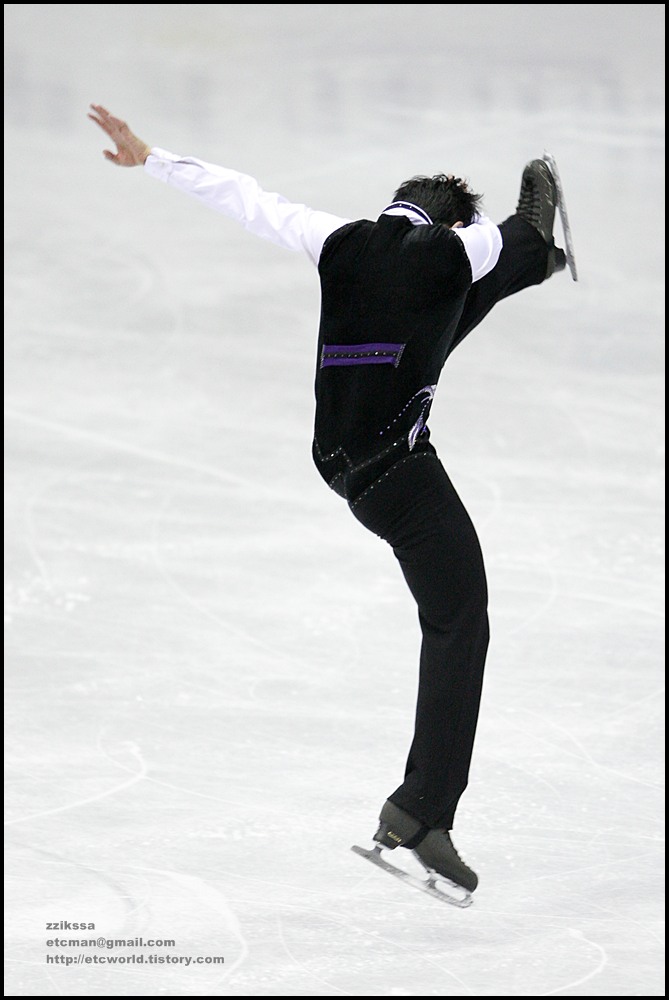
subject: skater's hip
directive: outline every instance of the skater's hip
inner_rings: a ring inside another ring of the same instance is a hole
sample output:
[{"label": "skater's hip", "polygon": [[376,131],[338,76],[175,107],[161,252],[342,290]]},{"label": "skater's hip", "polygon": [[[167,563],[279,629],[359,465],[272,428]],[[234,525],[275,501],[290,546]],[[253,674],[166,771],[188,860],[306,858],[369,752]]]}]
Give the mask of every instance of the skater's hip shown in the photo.
[{"label": "skater's hip", "polygon": [[342,447],[324,456],[316,440],[313,445],[313,458],[319,473],[331,489],[351,505],[357,501],[370,487],[381,479],[388,471],[408,458],[426,453],[436,454],[429,441],[429,432],[426,428],[411,447],[405,436],[379,451],[353,460],[347,450]]}]

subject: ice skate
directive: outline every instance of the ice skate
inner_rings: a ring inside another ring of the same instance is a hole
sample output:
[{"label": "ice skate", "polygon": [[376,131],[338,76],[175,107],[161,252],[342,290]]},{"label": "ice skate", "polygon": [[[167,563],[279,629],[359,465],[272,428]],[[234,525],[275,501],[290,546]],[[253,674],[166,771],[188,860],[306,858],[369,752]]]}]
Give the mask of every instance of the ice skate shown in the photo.
[{"label": "ice skate", "polygon": [[550,153],[544,152],[543,159],[550,169],[556,187],[558,208],[565,242],[565,251],[566,261],[574,281],[578,280],[573,243],[569,218],[567,212],[565,197],[560,175],[555,158]]},{"label": "ice skate", "polygon": [[[388,801],[381,812],[379,829],[373,838],[375,846],[367,850],[354,844],[353,851],[404,882],[445,902],[463,908],[472,904],[471,895],[478,885],[478,877],[460,858],[452,842],[448,831],[431,829]],[[407,869],[391,863],[383,855],[383,849],[392,850],[399,846],[409,849],[425,871],[427,878],[411,874]]]},{"label": "ice skate", "polygon": [[567,257],[564,250],[556,246],[553,235],[554,222],[559,199],[557,185],[549,163],[544,159],[536,159],[529,162],[524,168],[516,214],[531,224],[541,235],[549,249],[546,274],[546,278],[564,269],[567,263]]}]

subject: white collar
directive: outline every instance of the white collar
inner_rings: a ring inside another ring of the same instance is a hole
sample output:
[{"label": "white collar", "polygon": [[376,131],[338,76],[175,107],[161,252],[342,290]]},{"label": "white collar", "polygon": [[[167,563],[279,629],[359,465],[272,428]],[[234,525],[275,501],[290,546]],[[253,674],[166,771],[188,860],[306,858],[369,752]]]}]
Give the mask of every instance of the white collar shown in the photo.
[{"label": "white collar", "polygon": [[397,216],[404,216],[409,218],[413,225],[421,225],[432,224],[432,220],[424,210],[414,204],[401,201],[393,203],[384,210],[381,214]]}]

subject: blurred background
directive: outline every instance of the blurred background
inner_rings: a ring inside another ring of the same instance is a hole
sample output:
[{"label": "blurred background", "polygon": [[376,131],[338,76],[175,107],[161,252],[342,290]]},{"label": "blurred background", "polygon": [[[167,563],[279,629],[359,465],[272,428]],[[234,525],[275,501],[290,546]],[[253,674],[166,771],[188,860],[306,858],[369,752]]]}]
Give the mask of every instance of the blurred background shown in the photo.
[{"label": "blurred background", "polygon": [[[664,4],[242,4],[5,4],[5,549],[7,996],[160,996],[663,996],[664,88]],[[557,157],[568,201],[579,270],[578,284],[566,272],[501,304],[448,361],[430,420],[433,440],[479,531],[489,573],[492,640],[470,785],[459,812],[453,839],[482,879],[473,907],[461,912],[408,889],[349,852],[351,843],[369,844],[381,804],[400,781],[412,730],[420,633],[414,608],[391,552],[361,528],[319,478],[310,459],[319,296],[317,274],[309,261],[261,241],[140,171],[117,170],[102,158],[106,137],[86,116],[90,102],[103,104],[150,144],[243,170],[290,199],[349,218],[378,216],[400,182],[417,173],[453,172],[468,177],[496,221],[514,212],[524,163],[548,150]],[[46,930],[58,921],[93,923],[91,932]],[[98,947],[46,943],[101,937]]]}]

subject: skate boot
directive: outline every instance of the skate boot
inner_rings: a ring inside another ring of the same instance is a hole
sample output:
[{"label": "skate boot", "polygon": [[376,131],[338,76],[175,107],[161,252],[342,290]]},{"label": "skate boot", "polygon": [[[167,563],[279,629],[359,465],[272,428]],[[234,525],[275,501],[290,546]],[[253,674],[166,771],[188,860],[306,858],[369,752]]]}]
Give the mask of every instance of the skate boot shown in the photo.
[{"label": "skate boot", "polygon": [[465,864],[459,856],[453,844],[448,831],[434,829],[429,832],[414,849],[414,853],[429,872],[433,872],[461,887],[471,893],[478,887],[478,877],[474,871]]},{"label": "skate boot", "polygon": [[429,832],[429,828],[389,801],[386,801],[381,811],[379,829],[372,839],[383,847],[392,850],[399,846],[406,847],[410,849],[422,839]]},{"label": "skate boot", "polygon": [[414,854],[425,868],[471,892],[475,890],[478,884],[478,877],[460,858],[452,842],[448,831],[429,828],[389,801],[382,807],[379,829],[372,839],[383,847],[391,850],[399,846],[413,850]]},{"label": "skate boot", "polygon": [[556,246],[553,236],[553,229],[558,200],[558,192],[555,180],[547,162],[542,159],[536,159],[529,162],[524,168],[516,214],[531,224],[541,235],[548,247],[548,254],[546,278],[564,269],[567,262],[565,252]]},{"label": "skate boot", "polygon": [[[457,854],[447,831],[432,829],[388,800],[381,810],[379,829],[373,838],[374,846],[370,849],[353,844],[352,851],[407,884],[443,902],[462,908],[472,905],[471,894],[478,885],[478,879],[474,872],[464,864]],[[405,868],[390,863],[383,855],[383,849],[393,850],[401,846],[410,850],[426,871],[425,878],[413,874]],[[439,879],[448,883],[448,888],[439,883]]]}]

